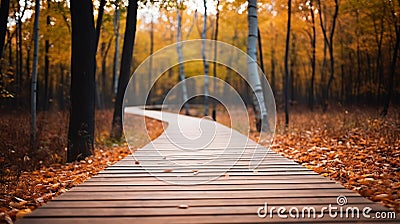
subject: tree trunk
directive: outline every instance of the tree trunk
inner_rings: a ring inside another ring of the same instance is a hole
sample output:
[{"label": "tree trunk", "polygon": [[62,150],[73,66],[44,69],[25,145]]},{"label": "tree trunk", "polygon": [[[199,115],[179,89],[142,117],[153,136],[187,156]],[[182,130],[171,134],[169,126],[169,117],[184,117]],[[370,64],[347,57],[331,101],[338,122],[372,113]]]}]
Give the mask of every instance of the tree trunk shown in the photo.
[{"label": "tree trunk", "polygon": [[10,0],[1,0],[0,11],[0,59],[3,57],[5,41],[5,37],[7,32],[7,24],[8,20],[9,8]]},{"label": "tree trunk", "polygon": [[328,106],[329,98],[329,93],[332,82],[334,78],[334,74],[335,64],[333,48],[333,39],[336,25],[337,15],[338,17],[339,7],[338,0],[334,0],[335,4],[335,8],[333,17],[332,18],[332,23],[330,32],[328,37],[327,31],[326,22],[324,22],[322,18],[322,14],[321,1],[319,0],[317,1],[318,5],[319,15],[320,20],[320,24],[323,34],[325,42],[328,47],[330,59],[330,74],[327,85],[324,91],[323,98],[323,111],[326,111]]},{"label": "tree trunk", "polygon": [[288,127],[289,125],[289,81],[290,77],[289,70],[289,56],[290,40],[291,20],[291,6],[292,8],[291,0],[289,0],[288,3],[288,12],[287,31],[286,39],[285,58],[285,82],[284,88],[285,108],[285,126]]},{"label": "tree trunk", "polygon": [[46,35],[45,44],[45,49],[44,68],[44,76],[45,80],[44,87],[44,93],[43,108],[46,112],[48,110],[49,98],[49,90],[48,92],[49,86],[49,55],[50,43],[49,39],[50,29],[49,31],[51,19],[49,14],[50,8],[50,1],[48,0],[47,3],[47,8],[46,13],[47,11],[46,21],[46,25],[47,31],[45,37]]},{"label": "tree trunk", "polygon": [[258,35],[257,28],[258,30],[257,7],[257,0],[248,0],[248,41],[247,52],[250,58],[248,61],[248,70],[249,80],[252,87],[253,95],[252,93],[253,108],[255,113],[256,121],[256,126],[258,131],[265,131],[269,130],[268,123],[266,106],[264,100],[262,86],[258,72],[257,59],[257,43]]},{"label": "tree trunk", "polygon": [[[177,30],[177,48],[179,67],[179,81],[183,81],[185,78],[183,60],[182,50],[181,35],[182,37],[181,28],[181,21],[182,23],[181,12],[179,8],[177,10],[177,21],[178,25]],[[188,115],[189,115],[189,110],[187,90],[186,84],[181,84],[182,88],[183,106],[185,110],[185,114]]]},{"label": "tree trunk", "polygon": [[202,55],[204,70],[204,116],[208,116],[209,110],[209,101],[208,97],[209,93],[209,73],[209,65],[206,59],[206,41],[207,21],[207,4],[206,6],[207,0],[203,0],[203,4],[205,12],[204,13],[203,29],[201,34],[202,40]]},{"label": "tree trunk", "polygon": [[273,91],[275,95],[276,93],[276,77],[275,73],[276,68],[275,53],[275,48],[274,44],[271,44],[271,63],[270,61],[271,65],[271,85],[272,91]]},{"label": "tree trunk", "polygon": [[[104,0],[100,0],[100,3],[98,11],[98,17],[96,21],[95,34],[95,51],[97,52],[98,45],[100,37],[100,33],[101,29],[103,16],[104,12],[104,8],[106,1]],[[102,109],[104,109],[104,101],[102,95],[100,91],[100,81],[98,80],[96,80],[95,88],[96,90],[96,102],[97,108]]]},{"label": "tree trunk", "polygon": [[381,102],[381,86],[384,69],[382,57],[382,46],[384,30],[384,14],[383,14],[380,19],[379,33],[378,30],[377,25],[375,20],[374,19],[374,24],[375,38],[377,46],[377,101],[378,103]]},{"label": "tree trunk", "polygon": [[315,79],[316,59],[316,35],[315,18],[313,5],[311,0],[310,2],[310,10],[312,25],[312,34],[311,45],[312,49],[311,64],[311,70],[312,68],[311,75],[310,85],[309,102],[309,106],[311,110],[313,110],[314,104],[314,87]]},{"label": "tree trunk", "polygon": [[[388,110],[393,92],[393,88],[394,76],[396,72],[396,67],[398,55],[398,53],[400,46],[400,23],[398,19],[393,5],[391,5],[392,17],[394,21],[394,25],[396,36],[395,44],[393,53],[392,58],[388,82],[388,92],[384,102],[384,105],[383,110],[381,114],[382,116],[386,116],[388,112]],[[398,1],[399,5],[400,8],[400,1]]]},{"label": "tree trunk", "polygon": [[98,17],[96,21],[95,33],[96,39],[95,46],[97,52],[97,49],[100,37],[100,33],[101,29],[103,16],[104,12],[104,8],[106,1],[107,0],[100,0],[100,3],[98,11]]},{"label": "tree trunk", "polygon": [[152,71],[153,61],[152,55],[154,50],[154,26],[153,15],[151,18],[150,29],[150,33],[149,31],[150,37],[150,50],[149,55],[150,53],[149,64],[148,82],[148,85],[149,95],[147,98],[147,104],[151,104],[151,84]]},{"label": "tree trunk", "polygon": [[71,0],[70,4],[72,28],[71,80],[70,93],[70,99],[71,103],[69,129],[68,134],[68,142],[67,161],[70,162],[82,159],[92,154],[94,146],[94,126],[95,92],[95,72],[96,64],[95,31],[93,13],[93,6],[91,0]]},{"label": "tree trunk", "polygon": [[113,77],[111,89],[111,92],[113,96],[112,98],[114,98],[116,96],[118,87],[118,80],[119,60],[119,51],[120,47],[119,42],[119,32],[120,14],[119,1],[116,1],[115,4],[115,8],[114,19],[113,24],[114,22],[114,35],[116,39],[115,40],[115,50],[114,54],[113,73]]},{"label": "tree trunk", "polygon": [[[215,80],[217,76],[217,65],[216,61],[217,57],[217,45],[219,26],[219,10],[220,0],[217,0],[216,11],[217,9],[216,16],[216,21],[215,19],[216,26],[214,36],[214,51],[213,70],[213,75],[214,79],[213,86],[213,93],[216,94],[217,89]],[[216,101],[214,98],[212,106],[212,117],[215,122],[216,120]]]},{"label": "tree trunk", "polygon": [[109,105],[108,103],[111,102],[111,98],[108,96],[112,96],[112,92],[108,92],[107,90],[106,83],[106,76],[107,72],[106,69],[108,54],[109,51],[112,43],[113,37],[111,37],[103,54],[102,53],[101,72],[102,95],[101,93],[102,99],[102,103],[104,108],[107,107],[108,109]]},{"label": "tree trunk", "polygon": [[36,149],[35,148],[36,142],[36,115],[37,83],[37,71],[38,59],[39,37],[39,28],[40,4],[40,0],[36,0],[35,3],[35,10],[34,31],[34,58],[32,71],[31,90],[31,123],[30,142],[32,150]]},{"label": "tree trunk", "polygon": [[123,99],[126,87],[128,84],[130,76],[130,69],[132,60],[134,44],[136,32],[137,12],[138,7],[137,0],[129,0],[128,10],[127,11],[126,24],[124,38],[123,48],[121,62],[121,66],[119,78],[118,83],[118,89],[116,98],[114,106],[114,111],[112,125],[111,137],[117,140],[121,140],[123,128],[122,124],[123,104]]}]

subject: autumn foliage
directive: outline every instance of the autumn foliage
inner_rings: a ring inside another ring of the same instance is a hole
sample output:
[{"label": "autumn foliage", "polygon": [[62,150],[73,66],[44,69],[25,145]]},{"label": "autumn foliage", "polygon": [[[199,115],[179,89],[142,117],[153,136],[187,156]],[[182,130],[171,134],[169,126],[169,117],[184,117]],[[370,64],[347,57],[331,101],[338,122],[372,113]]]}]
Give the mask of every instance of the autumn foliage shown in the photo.
[{"label": "autumn foliage", "polygon": [[[378,201],[400,213],[400,114],[391,112],[389,117],[383,118],[379,116],[379,110],[368,108],[341,108],[332,110],[328,113],[314,112],[296,107],[292,111],[292,121],[289,129],[284,129],[283,114],[279,113],[277,129],[272,150],[309,168],[322,175],[339,182],[348,189],[355,191],[374,201]],[[253,139],[257,138],[258,133],[253,133]],[[397,111],[400,108],[392,108]]]},{"label": "autumn foliage", "polygon": [[[31,151],[29,147],[29,114],[0,114],[0,140],[0,179],[1,183],[0,190],[0,220],[7,221],[22,217],[54,197],[81,183],[105,168],[133,153],[124,142],[110,142],[109,137],[109,131],[111,127],[112,111],[97,111],[96,116],[96,145],[94,155],[73,163],[66,163],[66,148],[68,121],[66,112],[45,112],[39,113],[38,126],[38,147],[37,151]],[[153,139],[161,134],[162,128],[161,122],[154,120],[146,119],[149,137]],[[134,147],[140,147],[148,142],[141,141]],[[134,119],[144,119],[139,116]]]}]

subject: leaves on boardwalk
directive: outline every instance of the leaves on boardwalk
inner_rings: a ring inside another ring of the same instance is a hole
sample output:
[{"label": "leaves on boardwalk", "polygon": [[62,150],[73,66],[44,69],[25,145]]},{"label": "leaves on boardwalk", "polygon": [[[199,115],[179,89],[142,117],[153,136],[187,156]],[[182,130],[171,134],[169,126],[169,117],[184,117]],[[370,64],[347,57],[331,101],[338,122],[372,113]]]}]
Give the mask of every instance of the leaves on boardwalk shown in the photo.
[{"label": "leaves on boardwalk", "polygon": [[[328,177],[339,182],[347,188],[356,191],[374,201],[379,201],[388,207],[400,212],[400,114],[393,114],[385,118],[378,117],[378,111],[360,110],[351,111],[333,111],[326,113],[304,111],[291,114],[291,124],[288,130],[281,128],[283,124],[278,124],[277,131],[272,149],[280,154],[305,166],[324,176]],[[253,133],[253,138],[257,138],[257,134]]]}]

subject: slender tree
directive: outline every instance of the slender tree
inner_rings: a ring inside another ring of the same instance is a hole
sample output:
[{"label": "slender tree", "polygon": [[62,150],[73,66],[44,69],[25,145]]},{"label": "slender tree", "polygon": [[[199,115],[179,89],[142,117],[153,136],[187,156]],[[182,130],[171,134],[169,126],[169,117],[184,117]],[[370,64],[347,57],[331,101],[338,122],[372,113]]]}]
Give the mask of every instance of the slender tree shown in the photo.
[{"label": "slender tree", "polygon": [[311,17],[311,21],[312,33],[310,36],[310,39],[312,51],[311,60],[311,76],[310,83],[309,102],[309,106],[311,110],[313,110],[314,104],[314,89],[315,79],[316,59],[316,32],[315,19],[314,10],[313,1],[309,1],[309,8]]},{"label": "slender tree", "polygon": [[[150,29],[149,33],[150,39],[150,49],[149,56],[150,54],[149,63],[148,81],[148,90],[152,89],[151,88],[151,79],[152,75],[153,59],[152,54],[153,56],[154,48],[154,18],[152,14],[151,16]],[[151,97],[150,94],[147,98],[148,104],[150,104]]]},{"label": "slender tree", "polygon": [[290,45],[291,27],[291,23],[292,1],[288,0],[288,13],[287,28],[286,39],[285,58],[285,78],[284,88],[285,108],[285,126],[288,127],[289,125],[289,82],[290,78],[289,69],[289,51]]},{"label": "slender tree", "polygon": [[114,26],[115,46],[114,58],[113,69],[113,76],[111,88],[112,93],[113,97],[116,96],[118,87],[118,76],[119,64],[120,48],[119,37],[120,17],[120,2],[121,1],[117,0],[114,3],[114,7],[115,7],[113,24]]},{"label": "slender tree", "polygon": [[7,25],[9,13],[9,10],[10,0],[1,0],[0,11],[0,60],[3,56],[3,54],[5,42],[5,38],[7,31]]},{"label": "slender tree", "polygon": [[334,0],[335,5],[334,6],[334,13],[332,17],[332,24],[330,28],[329,37],[328,34],[326,22],[326,21],[323,20],[322,16],[322,12],[321,1],[317,0],[319,14],[320,24],[324,38],[325,42],[328,47],[330,59],[330,75],[326,86],[324,91],[323,98],[323,110],[326,111],[328,106],[330,88],[334,78],[335,68],[333,41],[336,25],[339,9],[339,4],[338,0]]},{"label": "slender tree", "polygon": [[[185,78],[184,67],[183,62],[182,45],[181,41],[182,37],[182,33],[181,29],[182,25],[181,26],[182,20],[182,14],[183,4],[184,3],[179,0],[178,0],[177,9],[177,48],[178,58],[179,66],[178,64],[179,74],[179,81],[183,81]],[[188,99],[187,88],[185,84],[182,84],[182,99],[184,104],[183,106],[185,110],[185,114],[189,116],[189,110]]]},{"label": "slender tree", "polygon": [[96,21],[95,33],[96,41],[96,49],[97,47],[99,42],[100,36],[100,34],[102,23],[104,11],[104,7],[106,3],[106,0],[100,0],[100,3],[98,11],[98,17]]},{"label": "slender tree", "polygon": [[[388,84],[388,88],[387,86],[388,91],[386,97],[384,101],[384,105],[383,110],[381,114],[386,117],[388,110],[393,93],[393,88],[394,76],[396,72],[396,66],[398,58],[398,53],[400,46],[400,22],[399,15],[396,13],[395,8],[396,7],[392,1],[388,3],[390,4],[391,14],[393,22],[395,33],[395,43],[394,47],[393,52],[390,69]],[[400,7],[400,0],[397,1],[398,5],[397,7]]]},{"label": "slender tree", "polygon": [[206,42],[207,22],[207,0],[203,0],[204,12],[203,25],[202,34],[201,32],[202,42],[202,55],[204,70],[204,116],[208,116],[209,112],[209,101],[208,97],[209,91],[209,73],[209,65],[206,59]]},{"label": "slender tree", "polygon": [[94,22],[93,13],[93,5],[91,0],[71,0],[70,3],[72,30],[71,79],[70,94],[71,107],[70,114],[70,118],[68,136],[68,144],[67,161],[69,162],[82,159],[92,154],[94,145],[94,120],[95,98],[95,86],[96,48],[95,43],[96,43]]},{"label": "slender tree", "polygon": [[248,41],[247,52],[250,57],[248,61],[248,70],[249,80],[252,87],[253,108],[255,113],[257,130],[260,131],[268,130],[269,129],[268,125],[267,112],[263,94],[262,86],[258,72],[257,59],[257,47],[258,31],[257,4],[257,0],[248,0]]},{"label": "slender tree", "polygon": [[134,43],[136,34],[137,13],[138,5],[137,0],[129,0],[127,13],[125,30],[123,48],[122,54],[121,63],[120,73],[118,81],[118,89],[114,107],[112,126],[111,137],[115,139],[120,140],[122,136],[122,115],[123,111],[122,110],[124,93],[129,81],[130,75],[130,70],[133,54]]},{"label": "slender tree", "polygon": [[[217,45],[219,26],[219,20],[220,12],[219,10],[220,0],[217,0],[216,11],[216,17],[215,24],[216,22],[214,37],[214,51],[213,70],[213,75],[214,79],[213,86],[213,93],[216,94],[217,88],[215,79],[217,75],[217,65],[216,61],[217,57]],[[213,102],[212,115],[213,120],[216,121],[216,101],[214,98]]]},{"label": "slender tree", "polygon": [[43,108],[44,110],[48,110],[49,102],[49,69],[50,63],[49,58],[50,42],[49,38],[50,34],[51,17],[50,16],[50,6],[51,8],[50,0],[47,0],[46,21],[46,26],[45,45],[44,65],[44,93]]},{"label": "slender tree", "polygon": [[37,73],[38,59],[39,37],[39,29],[40,7],[40,0],[36,0],[35,3],[35,10],[34,31],[34,58],[32,71],[31,90],[31,129],[30,138],[31,148],[34,149],[36,144],[36,116],[37,84]]}]

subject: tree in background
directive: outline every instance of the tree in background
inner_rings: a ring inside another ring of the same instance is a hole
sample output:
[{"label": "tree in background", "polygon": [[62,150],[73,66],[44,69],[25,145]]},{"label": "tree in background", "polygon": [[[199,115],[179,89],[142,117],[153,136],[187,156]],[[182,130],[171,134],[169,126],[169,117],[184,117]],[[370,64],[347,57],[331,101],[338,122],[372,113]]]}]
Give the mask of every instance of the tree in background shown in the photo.
[{"label": "tree in background", "polygon": [[320,24],[324,38],[324,39],[326,46],[328,46],[330,62],[330,75],[328,81],[324,90],[323,91],[323,103],[322,101],[323,110],[326,111],[328,106],[329,96],[329,92],[334,78],[335,70],[334,47],[333,49],[334,41],[334,36],[339,9],[339,5],[338,0],[334,0],[334,12],[332,18],[332,20],[330,30],[328,35],[327,26],[327,21],[323,19],[323,13],[327,13],[326,12],[326,9],[325,12],[324,11],[324,7],[322,7],[321,1],[317,0],[319,14]]},{"label": "tree in background", "polygon": [[264,130],[268,130],[268,123],[266,106],[264,100],[263,92],[261,83],[260,78],[258,73],[257,58],[258,23],[257,14],[257,0],[248,0],[248,41],[247,52],[250,58],[248,62],[248,75],[250,83],[253,89],[252,90],[253,106],[255,114],[257,130],[259,131]]},{"label": "tree in background", "polygon": [[39,27],[40,5],[40,0],[36,0],[35,5],[35,11],[34,32],[33,30],[34,36],[34,59],[32,69],[31,91],[31,125],[30,140],[31,148],[34,149],[36,144],[36,119],[37,97],[37,72],[38,60],[39,38]]},{"label": "tree in background", "polygon": [[206,59],[206,42],[207,22],[207,0],[203,0],[204,11],[203,26],[203,27],[201,35],[202,41],[202,55],[204,70],[204,116],[208,116],[209,112],[209,98],[208,100],[209,90],[209,65]]},{"label": "tree in background", "polygon": [[[217,57],[217,46],[219,26],[219,22],[220,12],[219,8],[220,4],[220,0],[217,0],[216,11],[217,9],[215,23],[214,41],[214,52],[213,71],[213,75],[214,79],[213,86],[213,93],[216,94],[217,90],[215,78],[217,77],[217,65],[216,61]],[[216,101],[214,98],[213,102],[212,115],[213,120],[216,121]]]},{"label": "tree in background", "polygon": [[10,0],[1,0],[0,11],[0,60],[3,56],[4,47],[5,43],[5,39],[7,31],[7,25],[9,10]]},{"label": "tree in background", "polygon": [[113,4],[115,8],[113,20],[114,31],[115,41],[114,61],[113,66],[113,75],[111,88],[113,96],[116,96],[118,88],[118,78],[119,62],[119,58],[120,52],[119,54],[120,46],[119,38],[120,18],[120,7],[121,1],[119,0],[115,0]]},{"label": "tree in background", "polygon": [[94,121],[95,99],[95,87],[96,47],[96,40],[93,13],[93,5],[91,0],[71,0],[70,4],[72,28],[71,80],[70,95],[71,106],[70,113],[70,118],[68,134],[68,142],[67,161],[69,162],[82,159],[92,154],[94,147]]},{"label": "tree in background", "polygon": [[[182,12],[184,8],[183,1],[184,0],[177,0],[176,11],[177,9],[177,39],[176,37],[177,45],[178,60],[179,66],[178,64],[179,73],[178,77],[179,81],[183,81],[185,79],[185,75],[183,62],[182,47],[182,42],[181,44],[182,38]],[[185,114],[189,116],[189,108],[188,99],[187,88],[186,84],[182,84],[182,99],[184,104],[183,106],[185,110]]]},{"label": "tree in background", "polygon": [[285,62],[284,60],[285,66],[284,92],[285,104],[285,126],[288,127],[289,125],[289,82],[291,74],[290,75],[289,68],[289,51],[290,45],[291,27],[292,1],[288,0],[288,11],[287,30],[286,39],[285,58]]},{"label": "tree in background", "polygon": [[392,23],[394,27],[395,33],[395,41],[391,63],[389,75],[388,86],[388,91],[384,104],[382,115],[385,116],[387,115],[389,106],[393,92],[393,88],[394,76],[396,72],[396,65],[398,58],[398,53],[400,46],[400,21],[398,12],[396,12],[396,8],[399,7],[400,9],[400,0],[397,1],[397,7],[396,7],[395,3],[392,2],[394,1],[389,1],[389,6],[391,11]]},{"label": "tree in background", "polygon": [[115,101],[114,108],[113,119],[112,124],[111,137],[117,140],[120,140],[122,136],[122,113],[123,99],[126,87],[129,81],[131,71],[130,71],[133,53],[134,43],[136,33],[137,13],[138,5],[137,0],[129,0],[127,13],[125,30],[123,48],[122,54],[121,63],[120,73],[118,81],[118,89]]}]

